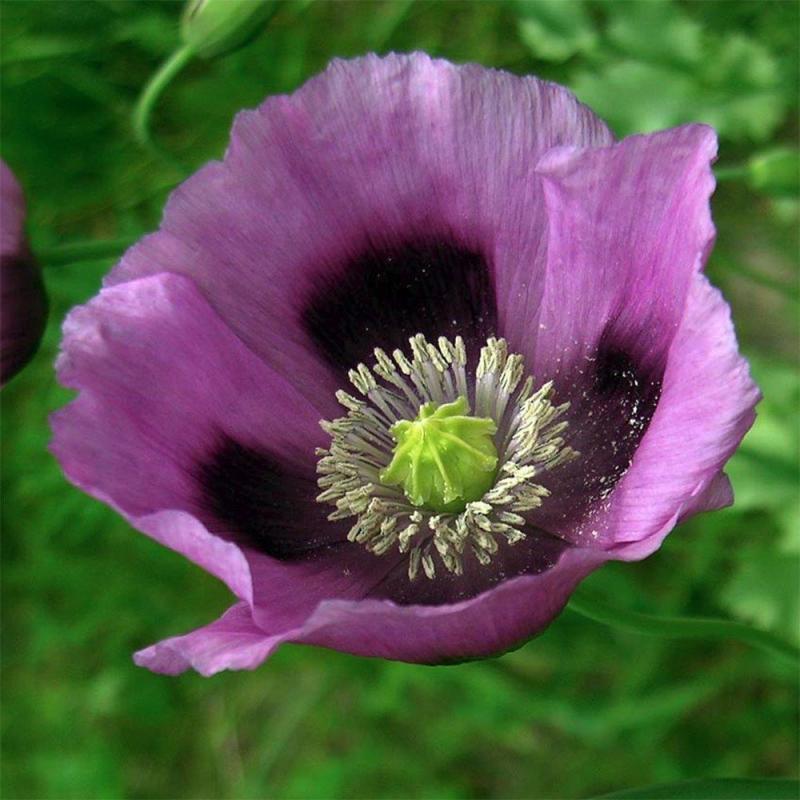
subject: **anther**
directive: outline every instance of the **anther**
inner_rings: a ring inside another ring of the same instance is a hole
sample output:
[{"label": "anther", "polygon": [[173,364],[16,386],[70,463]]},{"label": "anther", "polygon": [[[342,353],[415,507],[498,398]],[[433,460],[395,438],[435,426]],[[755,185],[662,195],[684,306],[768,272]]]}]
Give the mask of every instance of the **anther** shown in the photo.
[{"label": "anther", "polygon": [[[534,391],[532,377],[524,379],[523,357],[509,353],[506,340],[490,338],[479,354],[475,385],[468,385],[466,348],[462,338],[437,337],[435,345],[419,333],[409,339],[411,359],[398,349],[389,354],[376,347],[374,368],[359,364],[348,376],[364,401],[340,390],[336,396],[346,415],[321,425],[332,438],[328,449],[318,449],[319,501],[335,506],[328,519],[353,521],[347,538],[379,556],[394,550],[408,555],[408,579],[435,578],[438,564],[453,575],[463,574],[465,557],[487,566],[503,545],[511,546],[525,540],[526,513],[538,508],[550,493],[536,481],[540,473],[578,457],[563,441],[568,422],[562,418],[569,404],[553,405],[550,381]],[[503,443],[495,442],[498,430],[503,430]]]}]

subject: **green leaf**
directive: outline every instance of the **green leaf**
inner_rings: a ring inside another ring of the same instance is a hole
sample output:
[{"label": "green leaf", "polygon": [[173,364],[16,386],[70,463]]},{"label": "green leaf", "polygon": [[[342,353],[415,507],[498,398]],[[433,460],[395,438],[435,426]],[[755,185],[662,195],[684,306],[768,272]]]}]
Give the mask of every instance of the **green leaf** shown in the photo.
[{"label": "green leaf", "polygon": [[739,510],[765,509],[776,512],[785,523],[787,533],[800,531],[796,500],[797,478],[800,462],[796,432],[796,410],[800,403],[800,376],[793,367],[751,356],[750,361],[752,373],[764,396],[757,409],[756,422],[745,438],[741,448],[731,460],[726,469],[731,479],[735,493],[735,507]]},{"label": "green leaf", "polygon": [[597,36],[583,0],[518,0],[515,5],[519,17],[518,30],[520,38],[535,58],[547,61],[562,62],[579,53],[591,51],[597,42]]},{"label": "green leaf", "polygon": [[800,151],[796,148],[776,148],[753,156],[748,163],[749,181],[753,188],[780,197],[797,198],[800,193]]},{"label": "green leaf", "polygon": [[800,403],[800,377],[793,368],[761,359],[751,359],[752,372],[764,395],[755,424],[727,468],[735,493],[734,510],[752,516],[756,511],[760,534],[755,542],[747,542],[736,549],[732,575],[719,588],[718,603],[736,618],[800,644],[797,620],[800,615],[800,598],[796,589],[800,583],[800,510],[797,503],[797,476],[800,471],[800,457],[796,435],[796,409]]},{"label": "green leaf", "polygon": [[660,1],[643,3],[608,4],[609,21],[608,40],[618,51],[614,56],[604,53],[600,63],[579,72],[572,85],[580,98],[606,119],[620,135],[650,131],[690,122],[704,122],[716,128],[721,135],[732,140],[764,141],[777,129],[792,98],[791,88],[781,79],[775,55],[761,43],[739,33],[724,36],[711,29],[703,29],[675,3]]},{"label": "green leaf", "polygon": [[630,789],[603,795],[599,800],[756,800],[797,800],[800,792],[800,783],[794,780],[784,779],[697,779],[656,785],[642,788]]},{"label": "green leaf", "polygon": [[634,61],[615,62],[600,71],[594,70],[580,71],[573,84],[576,95],[609,122],[618,134],[625,135],[636,132],[648,132],[690,122],[703,122],[716,128],[721,135],[734,140],[747,139],[761,141],[770,136],[782,119],[786,104],[785,99],[773,84],[744,88],[737,85],[736,70],[716,76],[713,82],[704,82],[703,77],[670,67]]},{"label": "green leaf", "polygon": [[693,65],[699,62],[703,56],[702,26],[686,16],[673,4],[664,0],[652,0],[648,2],[639,2],[623,4],[610,4],[607,8],[612,13],[607,32],[610,41],[627,55],[645,61],[670,65]]},{"label": "green leaf", "polygon": [[608,121],[617,134],[622,136],[637,132],[649,132],[691,121],[695,118],[692,99],[695,89],[692,77],[669,68],[631,60],[620,60],[599,70],[592,69],[579,72],[573,82],[572,87],[580,99],[591,107],[604,119]]},{"label": "green leaf", "polygon": [[585,586],[580,586],[574,592],[568,604],[570,610],[602,624],[643,635],[679,639],[693,639],[711,641],[719,640],[737,641],[762,650],[774,656],[791,661],[796,665],[800,662],[800,648],[763,630],[736,621],[709,617],[685,616],[671,616],[648,614],[606,603]]},{"label": "green leaf", "polygon": [[735,573],[726,584],[719,597],[721,603],[730,613],[763,629],[772,631],[800,644],[800,630],[797,623],[800,618],[800,595],[797,589],[800,584],[800,558],[797,554],[776,552],[763,546],[746,548],[747,558],[742,558]]}]

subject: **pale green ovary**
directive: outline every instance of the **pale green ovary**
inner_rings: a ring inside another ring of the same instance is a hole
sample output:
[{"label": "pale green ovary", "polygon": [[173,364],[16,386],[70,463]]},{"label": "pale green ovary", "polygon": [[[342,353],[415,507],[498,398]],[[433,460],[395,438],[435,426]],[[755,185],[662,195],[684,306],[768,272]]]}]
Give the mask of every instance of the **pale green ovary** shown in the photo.
[{"label": "pale green ovary", "polygon": [[469,404],[463,396],[452,402],[440,405],[434,402],[424,404],[415,420],[403,420],[394,424],[390,431],[397,444],[391,462],[380,474],[380,480],[386,485],[402,486],[411,504],[442,513],[459,513],[470,502],[480,499],[493,485],[497,467],[498,454],[492,437],[497,429],[493,419],[469,416]]}]

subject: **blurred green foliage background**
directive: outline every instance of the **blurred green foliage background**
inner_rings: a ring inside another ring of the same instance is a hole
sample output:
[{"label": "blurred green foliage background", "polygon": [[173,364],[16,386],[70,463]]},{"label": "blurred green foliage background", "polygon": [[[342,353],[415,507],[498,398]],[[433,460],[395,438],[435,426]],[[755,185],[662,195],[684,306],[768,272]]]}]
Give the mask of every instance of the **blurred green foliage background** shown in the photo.
[{"label": "blurred green foliage background", "polygon": [[[257,672],[167,679],[133,667],[130,652],[161,638],[204,624],[228,606],[227,591],[209,576],[126,526],[115,514],[66,484],[48,451],[47,413],[69,400],[51,371],[64,313],[95,293],[113,258],[71,261],[62,246],[75,241],[131,239],[157,226],[164,197],[186,170],[154,160],[133,141],[129,116],[143,83],[176,46],[179,3],[108,0],[49,2],[2,2],[2,154],[27,190],[31,242],[44,263],[52,310],[46,339],[36,360],[2,393],[2,796],[10,798],[579,798],[632,786],[699,776],[791,776],[797,771],[797,675],[791,665],[736,644],[668,641],[617,632],[566,612],[543,636],[503,658],[453,667],[431,668],[368,660],[304,647],[285,647]],[[798,4],[733,0],[699,2],[540,0],[513,2],[289,2],[252,43],[221,60],[193,62],[167,91],[155,114],[155,137],[189,170],[222,153],[233,113],[274,93],[291,91],[335,56],[410,49],[551,78],[569,86],[623,135],[697,120],[713,124],[721,134],[720,167],[736,166],[778,146],[798,146]],[[738,500],[733,508],[685,523],[646,563],[607,566],[590,580],[591,587],[622,607],[667,613],[729,615],[798,641],[798,502],[798,197],[789,189],[755,189],[746,177],[721,181],[713,201],[719,242],[707,270],[732,304],[741,344],[765,393],[757,424],[729,466]]]}]

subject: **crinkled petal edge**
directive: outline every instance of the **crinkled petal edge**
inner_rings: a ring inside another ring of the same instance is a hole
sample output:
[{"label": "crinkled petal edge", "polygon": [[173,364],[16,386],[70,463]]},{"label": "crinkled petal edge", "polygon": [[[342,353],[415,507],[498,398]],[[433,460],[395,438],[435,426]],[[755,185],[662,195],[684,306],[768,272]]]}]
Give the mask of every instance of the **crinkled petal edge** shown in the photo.
[{"label": "crinkled petal edge", "polygon": [[311,644],[366,657],[375,657],[425,664],[446,664],[493,656],[510,650],[542,632],[562,611],[576,585],[609,557],[603,552],[570,547],[553,568],[538,575],[517,577],[471,599],[444,606],[401,606],[386,600],[328,600],[321,602],[302,625],[276,634],[267,634],[254,623],[248,603],[239,603],[214,623],[183,636],[171,638],[138,652],[135,656],[136,663],[156,672],[174,674],[193,668],[205,676],[227,669],[254,669],[283,643]]}]

